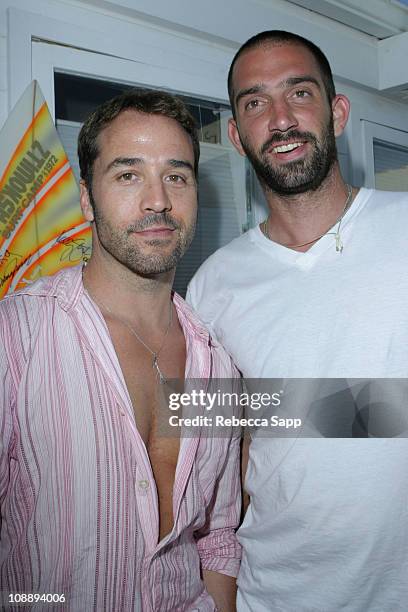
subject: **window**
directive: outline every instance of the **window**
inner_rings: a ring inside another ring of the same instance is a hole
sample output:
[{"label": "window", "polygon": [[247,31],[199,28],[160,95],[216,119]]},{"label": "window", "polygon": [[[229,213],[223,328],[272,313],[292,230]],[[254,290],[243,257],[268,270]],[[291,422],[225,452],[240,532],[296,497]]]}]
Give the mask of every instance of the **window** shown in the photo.
[{"label": "window", "polygon": [[402,130],[399,130],[363,120],[363,125],[365,173],[364,182],[366,187],[392,191],[408,191],[408,133]]},{"label": "window", "polygon": [[375,185],[377,189],[389,191],[408,191],[408,148],[400,146],[374,139],[373,145],[374,159]]}]

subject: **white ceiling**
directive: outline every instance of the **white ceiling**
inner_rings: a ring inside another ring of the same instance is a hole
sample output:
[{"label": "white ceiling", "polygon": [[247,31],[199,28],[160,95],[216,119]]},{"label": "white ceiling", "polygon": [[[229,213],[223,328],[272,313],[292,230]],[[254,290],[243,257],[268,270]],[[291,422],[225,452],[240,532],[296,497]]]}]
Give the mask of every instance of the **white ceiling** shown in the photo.
[{"label": "white ceiling", "polygon": [[[156,26],[176,28],[180,33],[196,38],[197,34],[222,45],[230,48],[231,56],[240,43],[272,21],[277,29],[287,29],[288,22],[292,25],[291,29],[316,41],[331,58],[335,76],[371,89],[408,105],[408,0],[223,0],[205,0],[205,10],[197,10],[197,1],[185,0],[115,0],[80,0],[101,9],[118,12],[127,17],[146,19]],[[74,3],[79,0],[63,0]]]},{"label": "white ceiling", "polygon": [[379,88],[384,95],[400,102],[408,104],[408,75],[406,67],[408,44],[408,0],[285,0],[290,3],[319,14],[373,37],[378,45]]},{"label": "white ceiling", "polygon": [[287,0],[290,2],[325,16],[377,38],[382,39],[387,38],[408,31],[408,0],[362,0]]}]

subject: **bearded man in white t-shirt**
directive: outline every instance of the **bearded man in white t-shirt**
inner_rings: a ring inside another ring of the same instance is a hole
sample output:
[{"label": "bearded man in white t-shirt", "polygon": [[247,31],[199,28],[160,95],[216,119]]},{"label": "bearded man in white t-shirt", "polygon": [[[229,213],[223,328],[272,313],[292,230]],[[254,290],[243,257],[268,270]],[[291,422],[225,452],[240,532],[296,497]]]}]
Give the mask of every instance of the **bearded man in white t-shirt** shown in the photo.
[{"label": "bearded man in white t-shirt", "polygon": [[[287,32],[268,31],[249,39],[236,54],[229,73],[229,89],[233,115],[229,125],[229,136],[239,153],[248,157],[262,185],[269,208],[269,218],[208,258],[190,284],[188,299],[234,359],[245,378],[348,379],[345,389],[360,389],[357,395],[344,393],[341,381],[329,407],[320,397],[318,418],[310,426],[311,436],[276,437],[252,436],[244,488],[251,498],[248,510],[238,534],[243,547],[237,606],[240,612],[337,612],[379,612],[405,610],[408,597],[408,447],[404,417],[406,395],[400,393],[402,412],[397,418],[370,401],[370,389],[381,387],[381,379],[405,379],[408,371],[408,248],[405,236],[408,225],[408,194],[359,189],[347,185],[340,173],[335,140],[345,130],[350,104],[344,95],[336,94],[328,61],[319,48],[306,39]],[[363,408],[352,423],[349,419],[350,399]],[[356,387],[356,379],[378,379],[368,387]]]}]

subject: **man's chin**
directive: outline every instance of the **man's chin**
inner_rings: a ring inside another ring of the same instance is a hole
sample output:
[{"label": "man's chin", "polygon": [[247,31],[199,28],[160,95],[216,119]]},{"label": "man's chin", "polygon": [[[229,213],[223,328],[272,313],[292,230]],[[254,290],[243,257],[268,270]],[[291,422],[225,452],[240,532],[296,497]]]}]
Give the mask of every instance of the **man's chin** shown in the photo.
[{"label": "man's chin", "polygon": [[305,193],[309,191],[314,191],[318,189],[329,174],[332,164],[324,168],[319,168],[320,172],[315,169],[305,165],[300,162],[294,162],[289,165],[289,162],[285,168],[280,168],[278,172],[274,167],[272,172],[263,172],[262,176],[258,176],[262,184],[269,190],[274,192],[279,195],[297,195]]},{"label": "man's chin", "polygon": [[278,176],[280,177],[274,176],[272,177],[268,176],[260,177],[261,183],[268,189],[280,195],[290,195],[301,194],[317,188],[321,182],[319,180],[318,184],[314,185],[315,181],[313,176],[312,180],[308,177],[296,177],[296,179],[290,177]]},{"label": "man's chin", "polygon": [[159,275],[169,273],[174,271],[177,265],[172,262],[147,262],[144,264],[139,263],[136,265],[133,264],[125,266],[132,272],[140,276],[148,278],[153,278]]},{"label": "man's chin", "polygon": [[139,253],[137,258],[129,256],[122,262],[129,270],[141,276],[148,277],[152,277],[174,271],[181,257],[180,251],[173,251],[171,253],[163,254]]}]

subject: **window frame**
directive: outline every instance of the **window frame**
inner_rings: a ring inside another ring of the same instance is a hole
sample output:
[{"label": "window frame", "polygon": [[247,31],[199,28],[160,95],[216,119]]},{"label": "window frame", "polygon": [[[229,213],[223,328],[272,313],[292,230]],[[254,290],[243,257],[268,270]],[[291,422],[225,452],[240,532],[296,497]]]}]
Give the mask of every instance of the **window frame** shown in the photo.
[{"label": "window frame", "polygon": [[387,144],[400,146],[408,149],[408,131],[401,130],[362,119],[362,127],[363,145],[364,153],[363,157],[364,165],[364,185],[368,188],[375,188],[375,174],[374,151],[374,141],[381,141]]}]

